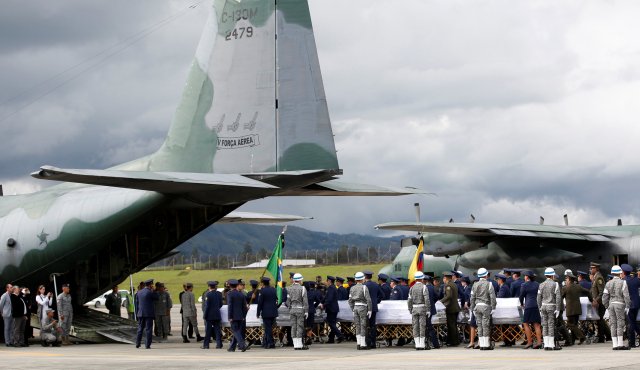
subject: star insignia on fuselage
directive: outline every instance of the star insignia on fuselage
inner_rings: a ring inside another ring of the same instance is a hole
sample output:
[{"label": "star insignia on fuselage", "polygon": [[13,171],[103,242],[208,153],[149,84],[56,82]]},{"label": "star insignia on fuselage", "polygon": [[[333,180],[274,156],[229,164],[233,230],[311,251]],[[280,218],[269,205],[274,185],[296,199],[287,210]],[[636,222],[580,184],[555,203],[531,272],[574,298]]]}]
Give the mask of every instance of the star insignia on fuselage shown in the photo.
[{"label": "star insignia on fuselage", "polygon": [[49,235],[49,234],[44,232],[44,228],[41,233],[38,235],[37,236],[40,241],[40,246],[44,243],[46,247],[48,245],[48,241],[47,238]]}]

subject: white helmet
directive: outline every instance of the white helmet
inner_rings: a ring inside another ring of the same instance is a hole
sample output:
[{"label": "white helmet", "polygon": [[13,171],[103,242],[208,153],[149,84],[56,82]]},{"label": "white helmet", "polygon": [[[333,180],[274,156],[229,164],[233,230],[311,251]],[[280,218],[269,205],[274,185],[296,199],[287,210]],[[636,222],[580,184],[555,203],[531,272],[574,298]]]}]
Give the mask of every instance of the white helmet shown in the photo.
[{"label": "white helmet", "polygon": [[364,280],[365,277],[363,272],[358,272],[354,275],[354,278],[356,281],[360,280]]},{"label": "white helmet", "polygon": [[418,271],[414,273],[414,278],[419,280],[424,279],[424,273],[420,271]]},{"label": "white helmet", "polygon": [[479,268],[477,272],[477,276],[480,278],[486,277],[488,274],[488,272],[486,268]]},{"label": "white helmet", "polygon": [[572,275],[573,275],[572,270],[568,269],[566,270],[565,270],[564,274],[565,276]]},{"label": "white helmet", "polygon": [[621,274],[622,272],[622,270],[620,266],[618,265],[613,265],[611,269],[611,274]]},{"label": "white helmet", "polygon": [[299,273],[295,273],[293,277],[293,280],[296,281],[301,281],[303,280],[303,276]]},{"label": "white helmet", "polygon": [[553,268],[549,267],[545,269],[544,275],[547,276],[554,276],[555,274],[555,270]]}]

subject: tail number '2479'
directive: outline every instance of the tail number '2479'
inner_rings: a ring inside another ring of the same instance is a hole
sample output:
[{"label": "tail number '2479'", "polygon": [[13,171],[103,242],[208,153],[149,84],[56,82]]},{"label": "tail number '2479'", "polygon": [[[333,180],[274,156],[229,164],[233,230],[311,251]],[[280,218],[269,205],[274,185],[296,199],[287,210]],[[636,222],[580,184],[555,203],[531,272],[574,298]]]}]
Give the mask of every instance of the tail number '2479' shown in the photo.
[{"label": "tail number '2479'", "polygon": [[253,27],[249,26],[247,27],[241,27],[235,28],[227,33],[225,39],[226,41],[230,41],[233,39],[249,38],[253,36]]}]

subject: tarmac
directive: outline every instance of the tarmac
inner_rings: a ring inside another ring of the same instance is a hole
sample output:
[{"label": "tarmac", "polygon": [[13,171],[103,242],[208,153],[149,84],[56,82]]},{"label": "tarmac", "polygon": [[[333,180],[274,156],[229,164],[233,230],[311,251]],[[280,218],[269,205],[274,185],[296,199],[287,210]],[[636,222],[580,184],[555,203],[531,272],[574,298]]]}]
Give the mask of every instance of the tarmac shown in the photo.
[{"label": "tarmac", "polygon": [[283,369],[293,370],[304,369],[405,369],[409,368],[490,369],[616,369],[620,368],[635,369],[640,368],[640,348],[624,351],[612,351],[610,343],[575,346],[558,351],[524,350],[519,346],[508,348],[497,348],[493,351],[483,351],[467,349],[462,346],[428,351],[417,351],[410,345],[399,347],[383,347],[367,351],[357,351],[355,343],[325,344],[313,343],[308,351],[296,351],[289,347],[280,347],[268,350],[253,346],[246,352],[227,352],[228,342],[224,343],[225,348],[202,350],[199,342],[183,343],[180,334],[179,306],[172,309],[172,335],[165,343],[153,343],[151,349],[136,349],[134,345],[118,344],[78,344],[56,348],[40,346],[36,340],[29,348],[0,347],[0,369],[7,369],[109,369],[114,370],[151,368],[166,369]]}]

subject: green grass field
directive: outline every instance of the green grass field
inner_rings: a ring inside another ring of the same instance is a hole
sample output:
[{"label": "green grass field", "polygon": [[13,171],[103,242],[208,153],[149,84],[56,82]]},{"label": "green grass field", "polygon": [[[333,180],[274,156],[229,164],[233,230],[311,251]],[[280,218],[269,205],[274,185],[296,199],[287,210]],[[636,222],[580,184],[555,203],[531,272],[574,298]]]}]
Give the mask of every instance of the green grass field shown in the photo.
[{"label": "green grass field", "polygon": [[[231,269],[209,270],[183,270],[148,270],[142,271],[133,275],[134,287],[137,289],[138,282],[153,278],[156,281],[163,282],[172,294],[175,304],[177,299],[177,295],[182,289],[182,285],[187,282],[194,283],[194,292],[197,296],[207,288],[207,281],[212,280],[216,280],[220,282],[220,287],[223,287],[223,282],[229,279],[237,279],[241,278],[248,284],[250,279],[259,280],[264,270],[262,269]],[[342,277],[353,276],[357,271],[370,270],[376,273],[386,264],[375,264],[371,265],[360,265],[356,266],[348,265],[342,265],[298,268],[284,267],[285,281],[288,281],[288,275],[291,270],[302,274],[306,280],[310,280],[315,281],[315,277],[318,275],[322,276],[324,281],[327,275],[340,276]],[[121,289],[128,289],[129,282],[128,280],[119,285]],[[272,278],[267,272],[266,276]]]}]

